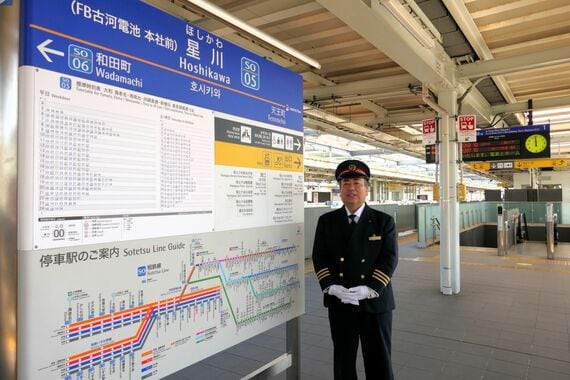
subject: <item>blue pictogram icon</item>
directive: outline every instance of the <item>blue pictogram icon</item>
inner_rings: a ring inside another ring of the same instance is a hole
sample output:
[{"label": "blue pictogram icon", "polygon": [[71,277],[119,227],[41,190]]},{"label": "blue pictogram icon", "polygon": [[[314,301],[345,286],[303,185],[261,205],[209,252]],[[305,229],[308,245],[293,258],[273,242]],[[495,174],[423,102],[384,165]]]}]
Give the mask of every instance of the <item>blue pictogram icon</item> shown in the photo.
[{"label": "blue pictogram icon", "polygon": [[241,82],[243,86],[255,90],[260,90],[260,65],[256,62],[252,60],[242,56],[241,61]]},{"label": "blue pictogram icon", "polygon": [[68,48],[68,65],[70,69],[81,72],[89,74],[93,72],[93,52],[89,49],[79,46],[72,44],[70,44]]},{"label": "blue pictogram icon", "polygon": [[71,90],[72,88],[72,81],[70,78],[66,77],[60,77],[60,88],[67,90]]}]

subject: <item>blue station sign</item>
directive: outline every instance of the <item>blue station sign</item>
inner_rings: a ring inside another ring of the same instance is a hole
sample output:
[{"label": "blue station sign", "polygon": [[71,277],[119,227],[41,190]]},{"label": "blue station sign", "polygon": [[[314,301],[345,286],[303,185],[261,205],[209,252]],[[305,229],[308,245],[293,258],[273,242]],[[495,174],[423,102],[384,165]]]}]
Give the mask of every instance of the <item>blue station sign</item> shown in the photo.
[{"label": "blue station sign", "polygon": [[60,0],[56,1],[22,0],[22,33],[21,64],[45,69],[62,74],[61,86],[73,85],[67,75],[103,83],[266,123],[297,131],[303,131],[302,108],[302,77],[297,74],[235,45],[228,41],[138,0],[107,1],[103,0]]}]

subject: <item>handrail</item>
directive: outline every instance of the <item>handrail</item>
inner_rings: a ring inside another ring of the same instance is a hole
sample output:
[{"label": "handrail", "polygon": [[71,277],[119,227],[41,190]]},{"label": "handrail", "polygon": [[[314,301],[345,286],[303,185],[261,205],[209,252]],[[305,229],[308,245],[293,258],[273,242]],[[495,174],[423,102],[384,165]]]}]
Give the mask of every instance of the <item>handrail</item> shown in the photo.
[{"label": "handrail", "polygon": [[437,217],[433,216],[432,218],[431,216],[432,226],[433,227],[437,227],[439,231],[440,229],[440,223]]}]

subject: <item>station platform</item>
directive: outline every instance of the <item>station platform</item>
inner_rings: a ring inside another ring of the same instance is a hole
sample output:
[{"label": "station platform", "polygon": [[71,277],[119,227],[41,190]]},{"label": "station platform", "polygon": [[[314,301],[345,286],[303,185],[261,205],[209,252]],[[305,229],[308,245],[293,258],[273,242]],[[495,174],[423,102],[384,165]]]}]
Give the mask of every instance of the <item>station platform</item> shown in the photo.
[{"label": "station platform", "polygon": [[[399,239],[400,262],[392,281],[396,298],[393,327],[393,363],[396,380],[438,379],[499,380],[521,379],[534,380],[570,380],[570,244],[562,243],[555,246],[555,260],[546,260],[545,243],[527,242],[514,246],[507,256],[497,256],[497,250],[490,248],[461,247],[461,292],[452,296],[443,296],[439,290],[439,246],[422,249],[415,248],[415,235],[410,235]],[[285,325],[270,330],[167,377],[168,380],[209,379],[224,380],[239,379],[285,353]],[[301,379],[316,380],[329,380],[333,379],[332,364],[332,347],[326,310],[322,304],[322,295],[313,271],[311,261],[306,262],[306,313],[300,318],[301,340]],[[359,379],[365,379],[360,352],[358,362]],[[282,373],[274,378],[284,380],[286,375]]]}]

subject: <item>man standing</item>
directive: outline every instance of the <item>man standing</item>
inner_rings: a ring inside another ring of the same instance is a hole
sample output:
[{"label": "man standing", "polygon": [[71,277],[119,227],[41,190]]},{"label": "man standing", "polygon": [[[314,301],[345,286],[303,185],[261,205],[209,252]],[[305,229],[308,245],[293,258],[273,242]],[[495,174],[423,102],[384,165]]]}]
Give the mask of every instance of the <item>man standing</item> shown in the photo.
[{"label": "man standing", "polygon": [[391,339],[392,311],[395,307],[391,278],[397,265],[398,257],[396,225],[393,218],[387,214],[371,209],[365,202],[369,187],[370,169],[365,163],[355,160],[347,160],[338,165],[335,175],[340,187],[340,198],[344,204],[343,208],[326,213],[320,217],[317,226],[312,256],[316,275],[324,294],[324,305],[327,306],[334,351],[334,380],[348,380],[357,379],[356,368],[356,360],[359,341],[362,347],[366,378],[370,380],[393,380],[391,360]]}]

